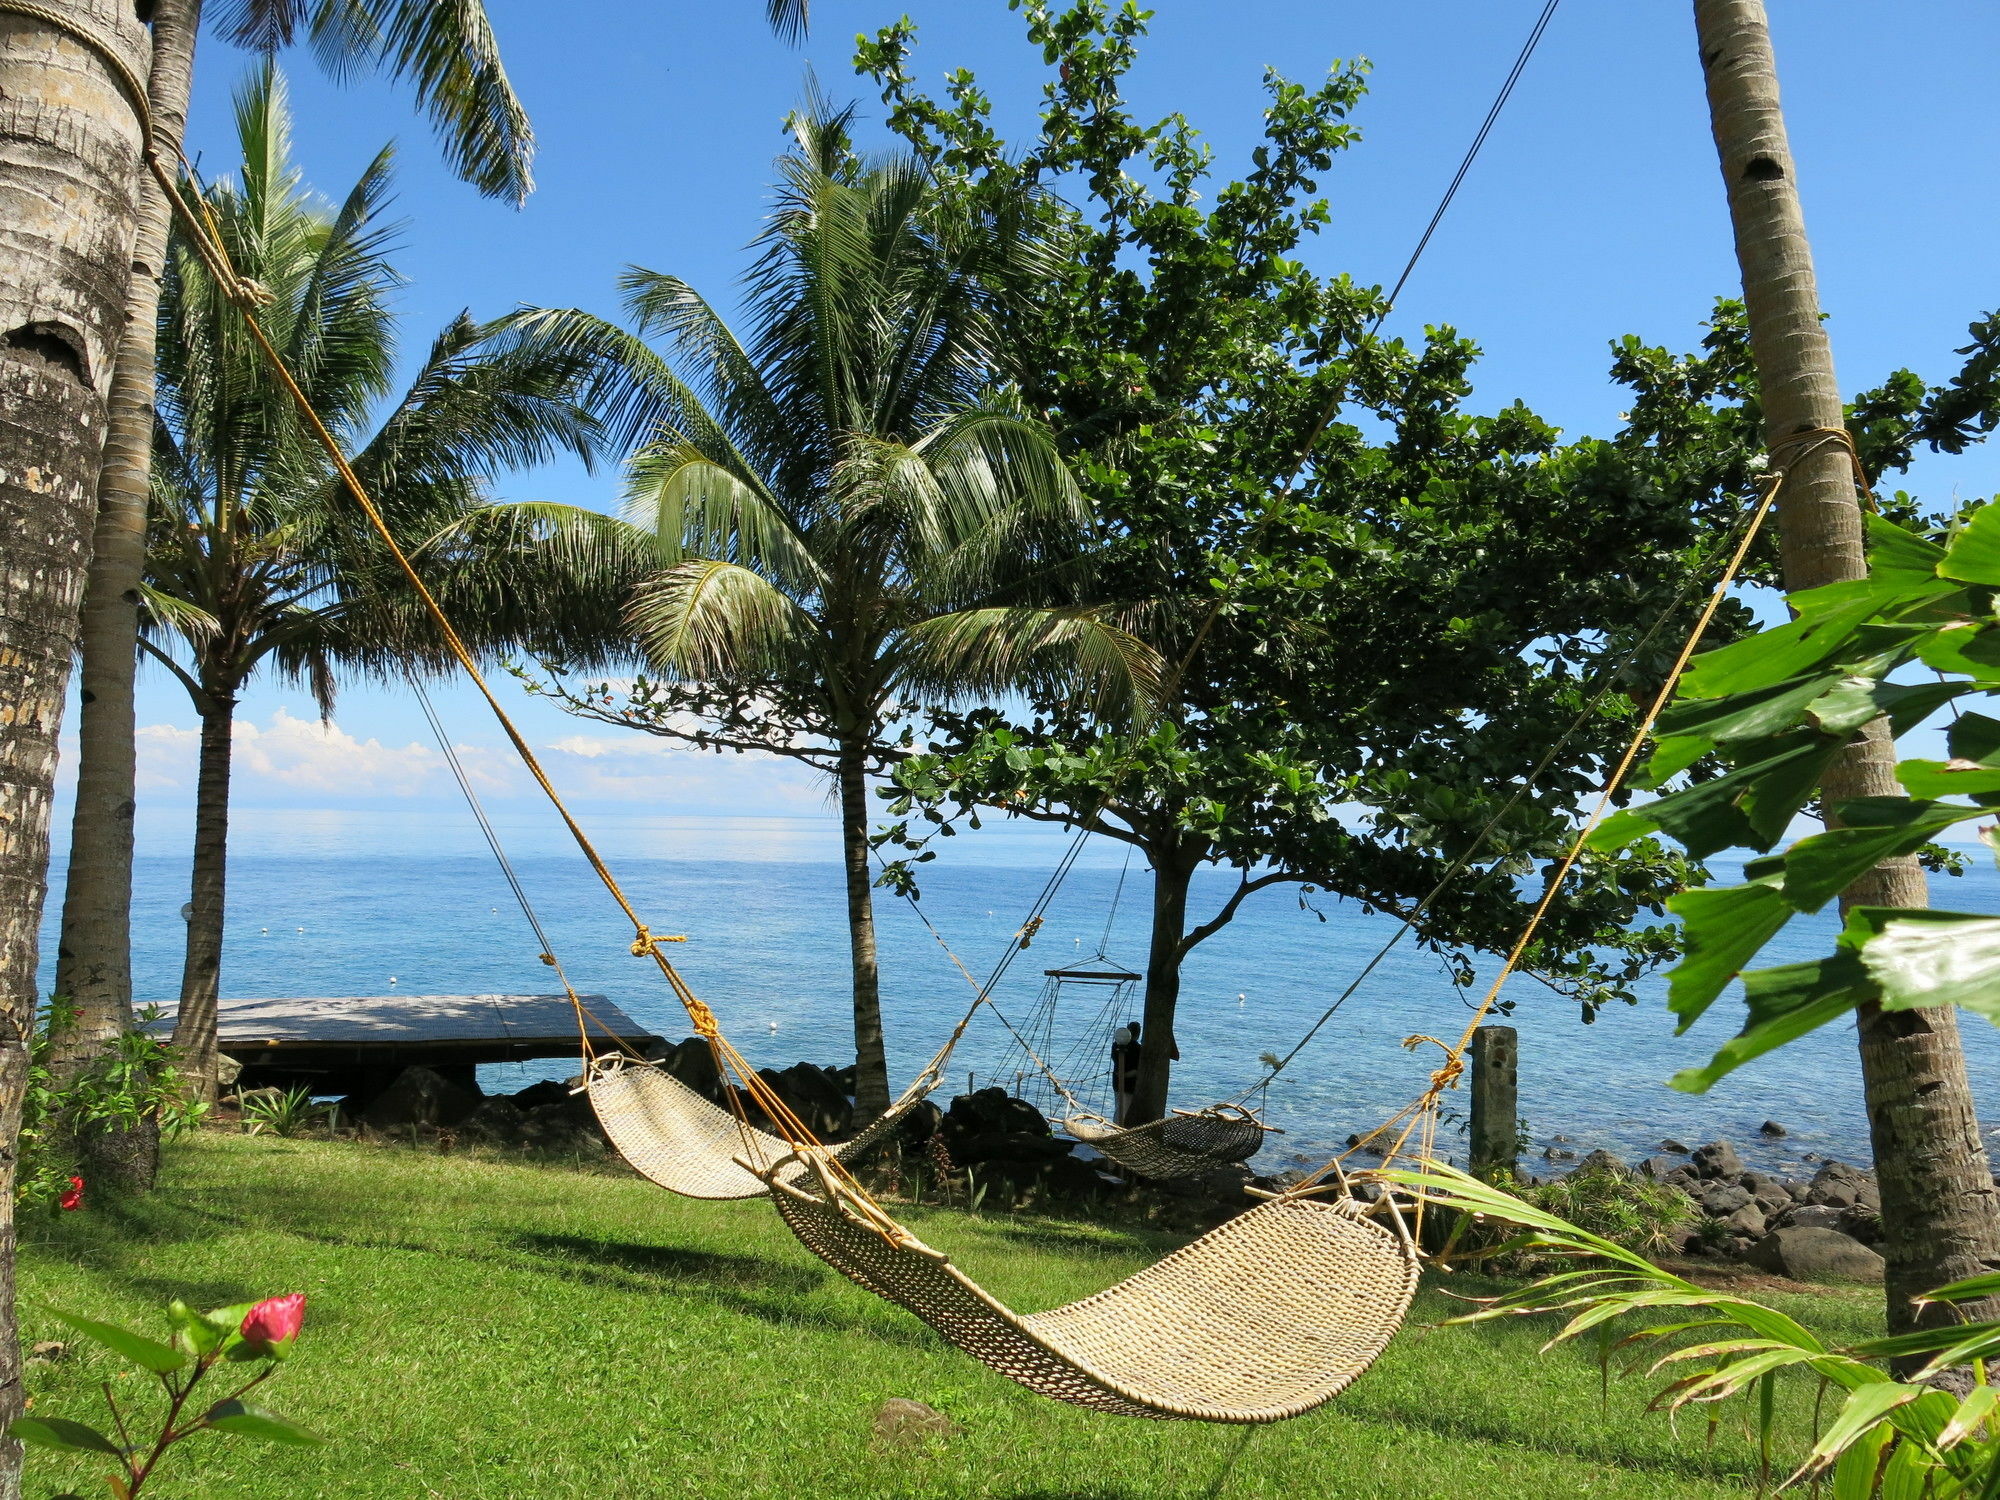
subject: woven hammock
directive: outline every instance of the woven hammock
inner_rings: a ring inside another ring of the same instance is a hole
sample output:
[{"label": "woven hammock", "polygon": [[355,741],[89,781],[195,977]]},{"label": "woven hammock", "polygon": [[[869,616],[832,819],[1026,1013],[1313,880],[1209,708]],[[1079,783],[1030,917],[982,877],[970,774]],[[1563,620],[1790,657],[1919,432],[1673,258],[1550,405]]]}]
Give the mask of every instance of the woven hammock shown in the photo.
[{"label": "woven hammock", "polygon": [[1259,1150],[1268,1129],[1246,1111],[1226,1105],[1197,1112],[1177,1111],[1163,1119],[1132,1127],[1119,1127],[1097,1116],[1077,1112],[1060,1122],[1068,1132],[1114,1162],[1143,1177],[1163,1180],[1194,1176],[1246,1161]]},{"label": "woven hammock", "polygon": [[1247,1424],[1273,1422],[1301,1415],[1337,1396],[1373,1363],[1399,1328],[1417,1286],[1417,1254],[1399,1217],[1387,1228],[1357,1199],[1273,1198],[1103,1292],[1048,1312],[1018,1315],[978,1286],[941,1254],[904,1233],[893,1243],[856,1213],[819,1176],[793,1168],[772,1174],[772,1200],[804,1246],[861,1287],[912,1312],[962,1351],[1040,1395],[1122,1416]]},{"label": "woven hammock", "polygon": [[[763,1178],[741,1164],[746,1162],[765,1172],[795,1149],[776,1136],[746,1124],[658,1066],[621,1059],[598,1060],[592,1067],[586,1092],[609,1141],[629,1165],[656,1184],[684,1197],[715,1200],[762,1197],[769,1191]],[[851,1140],[831,1149],[842,1161],[858,1158],[892,1131],[924,1094],[913,1089]]]}]

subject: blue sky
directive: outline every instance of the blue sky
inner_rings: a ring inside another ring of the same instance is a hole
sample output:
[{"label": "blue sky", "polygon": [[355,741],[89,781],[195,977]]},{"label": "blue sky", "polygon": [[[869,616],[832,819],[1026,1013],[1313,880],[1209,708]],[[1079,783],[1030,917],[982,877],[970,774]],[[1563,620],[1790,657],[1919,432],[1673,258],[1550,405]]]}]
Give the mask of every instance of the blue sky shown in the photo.
[{"label": "blue sky", "polygon": [[[290,59],[300,160],[315,185],[340,192],[385,140],[398,140],[407,341],[415,348],[461,306],[487,317],[521,303],[576,305],[613,315],[618,271],[633,262],[683,275],[726,306],[762,209],[781,122],[810,63],[831,93],[876,102],[849,68],[853,38],[899,13],[872,0],[817,0],[811,44],[790,49],[767,33],[761,0],[596,0],[592,5],[487,0],[518,88],[537,124],[539,189],[523,211],[489,202],[450,178],[402,94],[377,82],[335,87],[303,55]],[[1392,331],[1450,322],[1485,346],[1474,405],[1488,410],[1518,397],[1574,434],[1612,430],[1620,395],[1605,379],[1608,341],[1624,333],[1690,348],[1712,298],[1737,286],[1686,3],[1568,0],[1390,324]],[[1942,379],[1969,320],[2000,305],[2000,259],[1990,230],[2000,165],[2000,115],[1990,103],[2000,10],[1979,0],[1887,7],[1862,0],[1771,0],[1788,112],[1842,383],[1852,391],[1900,364]],[[1162,0],[1130,92],[1140,113],[1184,112],[1235,171],[1257,137],[1265,66],[1310,81],[1338,58],[1370,58],[1373,89],[1355,117],[1365,139],[1325,177],[1334,223],[1304,251],[1314,269],[1385,282],[1396,274],[1539,9],[1540,0]],[[319,728],[305,693],[269,682],[246,696],[239,790],[245,804],[427,808],[447,787],[406,695],[359,685],[345,695],[334,731]],[[659,811],[811,812],[823,804],[811,781],[771,761],[696,759],[639,739],[621,741],[530,703],[523,717],[583,798]],[[923,77],[973,67],[1013,131],[1030,122],[1044,72],[1003,0],[913,0]],[[148,810],[173,815],[190,797],[193,715],[180,688],[153,671],[140,701]],[[228,98],[248,60],[211,41],[201,61],[190,144],[211,173],[229,167]],[[498,799],[522,795],[468,691],[445,690],[440,702]],[[1914,486],[1934,501],[2000,489],[2000,453],[1924,463]],[[616,476],[563,469],[503,478],[503,494],[615,505]]]}]

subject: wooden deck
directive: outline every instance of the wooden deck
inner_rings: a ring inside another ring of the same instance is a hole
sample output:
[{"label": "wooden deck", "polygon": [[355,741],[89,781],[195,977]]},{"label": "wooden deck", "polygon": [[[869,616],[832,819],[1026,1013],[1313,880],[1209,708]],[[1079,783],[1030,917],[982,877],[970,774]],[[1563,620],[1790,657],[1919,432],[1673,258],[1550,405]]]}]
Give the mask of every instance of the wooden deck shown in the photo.
[{"label": "wooden deck", "polygon": [[[244,1066],[243,1086],[308,1084],[316,1092],[367,1093],[384,1085],[405,1067],[421,1064],[468,1083],[479,1064],[581,1056],[576,1018],[566,995],[426,995],[225,999],[219,1004],[219,1050]],[[613,1038],[639,1051],[661,1040],[599,994],[580,997],[594,1020],[590,1030],[593,1047],[611,1047]],[[171,1030],[171,1006],[154,1027]]]}]

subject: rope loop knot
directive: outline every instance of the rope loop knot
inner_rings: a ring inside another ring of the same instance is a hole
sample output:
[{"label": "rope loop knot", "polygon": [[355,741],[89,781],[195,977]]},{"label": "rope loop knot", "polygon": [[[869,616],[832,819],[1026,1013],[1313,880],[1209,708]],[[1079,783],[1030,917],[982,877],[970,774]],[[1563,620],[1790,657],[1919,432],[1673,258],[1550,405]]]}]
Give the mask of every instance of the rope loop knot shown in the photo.
[{"label": "rope loop knot", "polygon": [[719,1022],[711,1008],[698,998],[691,995],[682,995],[683,1006],[697,1035],[709,1041],[713,1041],[720,1036]]},{"label": "rope loop knot", "polygon": [[635,939],[630,947],[630,953],[636,958],[658,957],[659,944],[667,943],[683,943],[687,941],[686,935],[654,935],[647,926],[642,925],[637,928]]},{"label": "rope loop knot", "polygon": [[1426,1034],[1417,1034],[1406,1037],[1402,1043],[1403,1049],[1414,1052],[1424,1043],[1432,1044],[1445,1053],[1445,1061],[1432,1073],[1420,1109],[1433,1104],[1446,1092],[1456,1087],[1464,1072],[1463,1050],[1454,1048],[1439,1038]]},{"label": "rope loop knot", "polygon": [[1025,950],[1030,947],[1034,938],[1042,927],[1044,919],[1040,914],[1029,918],[1020,931],[1019,942],[1019,948]]}]

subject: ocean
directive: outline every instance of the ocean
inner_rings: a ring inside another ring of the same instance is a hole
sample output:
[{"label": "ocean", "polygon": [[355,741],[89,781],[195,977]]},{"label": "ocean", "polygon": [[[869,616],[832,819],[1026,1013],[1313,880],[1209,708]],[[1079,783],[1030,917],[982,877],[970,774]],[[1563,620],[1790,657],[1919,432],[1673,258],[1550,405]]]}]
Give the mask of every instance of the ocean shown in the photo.
[{"label": "ocean", "polygon": [[[549,971],[469,817],[457,805],[423,802],[401,811],[239,810],[233,830],[224,996],[252,997],[549,991]],[[836,829],[829,818],[635,817],[600,812],[585,818],[654,931],[688,934],[674,959],[741,1049],[759,1066],[851,1061],[846,937]],[[1521,975],[1508,988],[1520,1037],[1520,1097],[1535,1166],[1547,1150],[1645,1156],[1667,1137],[1692,1145],[1725,1137],[1763,1168],[1809,1174],[1819,1159],[1869,1160],[1852,1024],[1833,1025],[1747,1066],[1701,1097],[1674,1092],[1664,1080],[1707,1057],[1737,1026],[1741,1001],[1727,995],[1688,1036],[1675,1037],[1661,979],[1647,981],[1640,1005],[1612,1007],[1586,1027],[1573,1004]],[[1280,885],[1250,897],[1234,922],[1194,951],[1186,966],[1173,1101],[1188,1108],[1234,1096],[1259,1077],[1261,1053],[1286,1052],[1394,928],[1391,920]],[[1264,1171],[1316,1162],[1400,1108],[1423,1088],[1437,1049],[1403,1050],[1410,1035],[1457,1036],[1478,993],[1460,994],[1438,959],[1405,940],[1268,1092],[1266,1120],[1279,1128],[1255,1164]],[[634,1018],[675,1039],[689,1028],[656,972],[629,957],[629,929],[550,819],[513,813],[497,819],[516,865],[579,990],[604,993]],[[983,976],[1009,940],[1067,841],[1059,829],[992,821],[921,868],[924,911],[973,971]],[[929,1058],[971,997],[968,985],[901,900],[878,891],[886,1029],[892,1073],[899,1085]],[[1090,844],[996,999],[1017,1025],[1034,1006],[1045,970],[1097,952],[1125,860],[1124,847],[1100,838]],[[144,824],[135,882],[135,988],[141,999],[170,1000],[177,990],[188,863],[174,823]],[[2000,1035],[1984,1020],[1962,1017],[1975,1094],[1989,1121],[2000,1127]],[[1143,968],[1148,887],[1141,862],[1128,875],[1106,951],[1129,967]],[[953,1059],[946,1095],[1001,1064],[1009,1038],[991,1016],[980,1017]],[[1936,904],[1964,910],[2000,911],[2000,877],[1982,851],[1968,876],[1933,880]],[[1836,927],[1825,917],[1797,921],[1766,954],[1772,963],[1823,954]],[[485,1069],[490,1092],[569,1071],[555,1061]],[[1191,919],[1208,916],[1234,883],[1228,872],[1205,872],[1197,881]],[[1092,1018],[1089,999],[1058,1014],[1058,1037]],[[1440,1144],[1462,1154],[1462,1124],[1448,1119]],[[44,988],[53,948],[54,896],[44,946]],[[1786,1127],[1782,1140],[1758,1135],[1766,1119]]]}]

